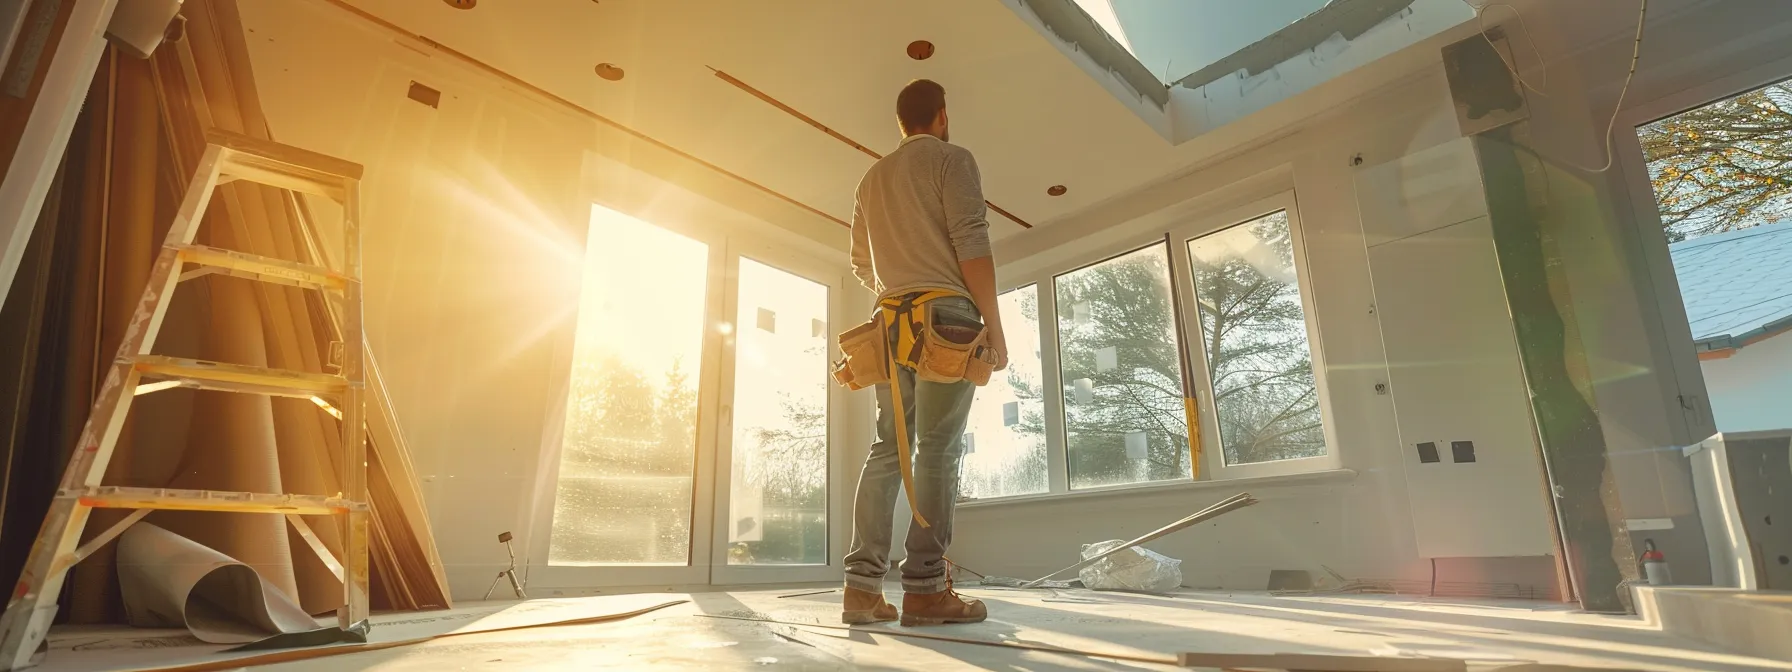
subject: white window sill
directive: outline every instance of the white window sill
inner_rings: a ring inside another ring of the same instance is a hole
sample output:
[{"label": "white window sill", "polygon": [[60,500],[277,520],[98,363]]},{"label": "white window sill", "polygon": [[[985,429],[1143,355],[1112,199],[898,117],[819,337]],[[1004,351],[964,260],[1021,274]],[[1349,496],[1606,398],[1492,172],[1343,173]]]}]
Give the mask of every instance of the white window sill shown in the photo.
[{"label": "white window sill", "polygon": [[1171,481],[1134,484],[1079,490],[1062,493],[1046,493],[961,501],[957,505],[958,511],[1028,504],[1046,503],[1096,498],[1153,495],[1214,490],[1243,490],[1255,488],[1337,484],[1348,483],[1355,479],[1358,472],[1350,469],[1329,469],[1302,473],[1199,481]]}]

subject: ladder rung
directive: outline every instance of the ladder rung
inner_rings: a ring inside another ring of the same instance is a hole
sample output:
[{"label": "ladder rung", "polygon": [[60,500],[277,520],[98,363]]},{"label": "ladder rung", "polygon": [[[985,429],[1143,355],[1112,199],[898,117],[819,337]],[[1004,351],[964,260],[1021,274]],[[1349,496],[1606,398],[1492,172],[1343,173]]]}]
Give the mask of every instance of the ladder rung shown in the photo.
[{"label": "ladder rung", "polygon": [[348,279],[325,268],[235,251],[196,245],[189,245],[178,248],[180,257],[184,261],[215,268],[231,276],[272,283],[318,290],[342,291],[346,286]]},{"label": "ladder rung", "polygon": [[179,381],[186,387],[209,390],[304,398],[320,395],[334,395],[347,389],[348,383],[345,378],[335,375],[303,372],[153,355],[137,357],[132,366],[144,377]]},{"label": "ladder rung", "polygon": [[363,169],[359,164],[303,149],[216,129],[206,131],[206,142],[226,149],[221,173],[280,188],[322,195],[341,200],[348,184],[361,178]]},{"label": "ladder rung", "polygon": [[314,514],[326,515],[368,509],[367,503],[350,501],[342,498],[313,495],[280,494],[107,486],[98,486],[81,489],[64,489],[57,494],[61,498],[76,498],[80,505],[95,508],[139,509]]}]

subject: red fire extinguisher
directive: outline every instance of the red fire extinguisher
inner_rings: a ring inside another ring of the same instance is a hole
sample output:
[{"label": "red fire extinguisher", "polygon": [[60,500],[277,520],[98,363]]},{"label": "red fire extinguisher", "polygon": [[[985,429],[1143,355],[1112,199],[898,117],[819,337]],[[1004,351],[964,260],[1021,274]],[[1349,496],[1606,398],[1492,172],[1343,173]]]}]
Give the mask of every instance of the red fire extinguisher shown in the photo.
[{"label": "red fire extinguisher", "polygon": [[1641,557],[1642,566],[1647,583],[1654,586],[1671,585],[1672,581],[1669,565],[1665,555],[1656,548],[1652,539],[1645,539],[1645,551]]}]

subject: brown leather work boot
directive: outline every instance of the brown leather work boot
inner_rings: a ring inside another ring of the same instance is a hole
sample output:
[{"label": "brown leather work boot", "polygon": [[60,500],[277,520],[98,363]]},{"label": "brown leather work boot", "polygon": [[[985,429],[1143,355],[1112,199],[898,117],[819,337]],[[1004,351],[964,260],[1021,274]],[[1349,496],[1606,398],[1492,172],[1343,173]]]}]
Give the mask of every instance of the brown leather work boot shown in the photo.
[{"label": "brown leather work boot", "polygon": [[880,592],[873,592],[847,587],[845,592],[842,622],[849,625],[868,624],[898,620],[898,612],[895,606],[888,603]]},{"label": "brown leather work boot", "polygon": [[900,622],[902,626],[918,626],[981,622],[987,618],[987,608],[980,600],[963,598],[952,589],[941,592],[929,594],[905,593]]}]

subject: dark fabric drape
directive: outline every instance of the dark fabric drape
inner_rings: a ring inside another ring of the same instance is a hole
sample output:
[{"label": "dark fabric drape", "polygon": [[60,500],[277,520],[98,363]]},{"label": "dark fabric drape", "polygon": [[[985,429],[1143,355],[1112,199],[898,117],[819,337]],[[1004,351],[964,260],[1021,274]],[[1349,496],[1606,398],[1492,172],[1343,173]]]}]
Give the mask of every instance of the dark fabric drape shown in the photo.
[{"label": "dark fabric drape", "polygon": [[[204,146],[206,128],[268,138],[233,0],[186,0],[184,37],[143,61],[109,50],[98,69],[56,181],[0,317],[0,489],[0,577],[18,577],[91,408],[94,394],[114,357]],[[339,424],[304,400],[173,389],[135,398],[103,482],[110,485],[315,494],[338,493]],[[181,283],[171,302],[153,351],[158,354],[320,372],[333,333],[319,294],[215,275]],[[376,505],[372,600],[375,608],[441,608],[449,601],[404,448],[387,444],[403,470],[371,451],[369,479]],[[314,614],[331,611],[341,604],[342,585],[281,515],[159,511],[146,520],[244,561]],[[269,187],[237,181],[217,188],[199,230],[199,243],[279,258],[305,259],[297,231],[298,203]],[[59,622],[98,623],[123,621],[112,544],[75,566],[65,586]],[[343,552],[338,519],[308,515],[310,527],[335,556]],[[124,517],[123,510],[95,510],[82,539],[91,539]]]}]

